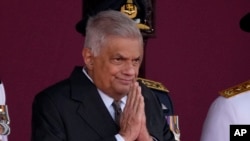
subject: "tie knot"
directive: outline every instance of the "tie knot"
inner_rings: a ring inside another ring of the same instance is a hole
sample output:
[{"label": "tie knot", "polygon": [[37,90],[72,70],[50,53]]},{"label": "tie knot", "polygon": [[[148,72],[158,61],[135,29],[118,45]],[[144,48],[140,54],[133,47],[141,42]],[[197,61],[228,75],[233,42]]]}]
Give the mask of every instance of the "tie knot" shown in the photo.
[{"label": "tie knot", "polygon": [[114,101],[112,104],[113,107],[115,111],[115,114],[119,114],[119,116],[122,111],[121,106],[121,101]]},{"label": "tie knot", "polygon": [[116,109],[117,108],[118,110],[121,106],[119,105],[121,105],[121,101],[113,101],[112,106]]}]

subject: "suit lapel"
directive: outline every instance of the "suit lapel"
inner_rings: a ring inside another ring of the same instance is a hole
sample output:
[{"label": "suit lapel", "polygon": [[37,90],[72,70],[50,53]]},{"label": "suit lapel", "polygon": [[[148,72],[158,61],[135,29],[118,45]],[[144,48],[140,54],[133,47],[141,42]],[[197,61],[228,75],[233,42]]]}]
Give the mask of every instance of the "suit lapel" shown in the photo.
[{"label": "suit lapel", "polygon": [[87,101],[83,104],[81,104],[78,110],[78,113],[82,118],[84,120],[101,136],[113,135],[117,133],[118,133],[118,129],[116,125],[106,108],[104,104],[93,104],[97,102],[95,102],[90,99],[91,100]]},{"label": "suit lapel", "polygon": [[113,135],[117,133],[118,133],[118,129],[115,123],[110,114],[106,108],[95,86],[83,73],[81,68],[76,68],[70,77],[72,90],[71,91],[72,95],[72,99],[76,100],[80,102],[80,105],[77,111],[79,115],[84,120],[92,127],[92,129],[96,131],[99,135],[103,137],[109,135]]}]

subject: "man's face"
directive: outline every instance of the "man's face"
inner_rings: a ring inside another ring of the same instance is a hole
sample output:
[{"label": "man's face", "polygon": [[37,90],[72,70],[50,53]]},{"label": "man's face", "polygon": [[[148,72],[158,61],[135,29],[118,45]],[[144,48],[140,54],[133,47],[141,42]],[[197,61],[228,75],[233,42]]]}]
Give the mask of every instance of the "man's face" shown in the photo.
[{"label": "man's face", "polygon": [[[90,77],[92,78],[96,86],[102,91],[110,96],[114,98],[120,98],[128,93],[130,89],[131,84],[135,81],[138,75],[139,69],[143,56],[143,48],[141,44],[138,40],[115,37],[109,37],[107,42],[100,51],[100,54],[94,57],[92,54],[89,60],[91,65],[87,65],[89,72]],[[86,58],[85,61],[86,63]]]}]

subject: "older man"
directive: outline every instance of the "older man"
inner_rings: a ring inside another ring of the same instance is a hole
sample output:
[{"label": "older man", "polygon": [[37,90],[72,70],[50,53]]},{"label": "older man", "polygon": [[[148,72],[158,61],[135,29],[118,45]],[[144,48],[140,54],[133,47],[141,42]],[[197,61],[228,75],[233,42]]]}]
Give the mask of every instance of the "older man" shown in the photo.
[{"label": "older man", "polygon": [[83,59],[85,63],[85,67],[76,67],[69,78],[54,85],[46,89],[36,96],[33,103],[32,126],[32,141],[117,141],[173,141],[174,137],[165,119],[162,111],[160,102],[150,89],[141,83],[137,82],[138,73],[143,57],[143,41],[141,33],[137,27],[135,22],[125,15],[120,12],[111,10],[101,12],[89,19],[86,30],[85,43],[82,53]]}]

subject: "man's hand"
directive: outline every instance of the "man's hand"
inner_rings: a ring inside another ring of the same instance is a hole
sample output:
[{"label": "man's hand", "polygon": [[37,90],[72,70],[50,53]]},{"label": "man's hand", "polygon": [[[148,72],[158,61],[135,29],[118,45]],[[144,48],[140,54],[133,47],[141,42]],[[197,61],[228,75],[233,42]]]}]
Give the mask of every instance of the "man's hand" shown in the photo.
[{"label": "man's hand", "polygon": [[138,138],[137,137],[136,141],[153,141],[153,138],[149,135],[146,125],[146,120],[142,120],[141,128]]},{"label": "man's hand", "polygon": [[131,87],[131,89],[129,93],[128,94],[126,105],[123,112],[121,116],[120,123],[120,130],[119,134],[126,140],[124,141],[152,141],[152,137],[149,134],[147,130],[146,123],[146,118],[144,108],[145,107],[144,103],[144,99],[141,93],[141,88],[138,83],[139,82],[134,82],[134,83]]},{"label": "man's hand", "polygon": [[143,114],[141,122],[141,127],[140,132],[137,139],[135,140],[138,141],[153,141],[152,137],[149,135],[146,125],[146,119],[145,112],[143,109],[143,113],[141,114]]},{"label": "man's hand", "polygon": [[134,82],[129,93],[128,92],[127,101],[125,107],[121,116],[120,123],[120,130],[119,134],[126,140],[124,141],[135,141],[138,137],[141,131],[142,123],[143,118],[145,118],[144,109],[144,99],[142,95],[141,94],[141,89],[137,82]]}]

